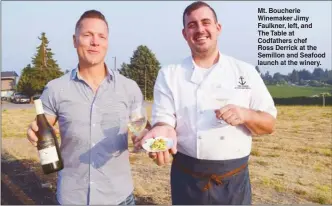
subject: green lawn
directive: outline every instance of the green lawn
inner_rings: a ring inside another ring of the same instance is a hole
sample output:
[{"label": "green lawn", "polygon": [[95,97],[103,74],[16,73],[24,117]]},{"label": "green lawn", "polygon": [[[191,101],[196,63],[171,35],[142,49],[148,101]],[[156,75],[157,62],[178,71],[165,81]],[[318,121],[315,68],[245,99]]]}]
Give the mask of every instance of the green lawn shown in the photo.
[{"label": "green lawn", "polygon": [[309,87],[291,86],[285,85],[281,86],[271,85],[267,85],[268,89],[272,96],[278,98],[288,97],[307,96],[311,96],[317,94],[319,94],[325,92],[331,92],[332,90],[332,86],[328,87]]}]

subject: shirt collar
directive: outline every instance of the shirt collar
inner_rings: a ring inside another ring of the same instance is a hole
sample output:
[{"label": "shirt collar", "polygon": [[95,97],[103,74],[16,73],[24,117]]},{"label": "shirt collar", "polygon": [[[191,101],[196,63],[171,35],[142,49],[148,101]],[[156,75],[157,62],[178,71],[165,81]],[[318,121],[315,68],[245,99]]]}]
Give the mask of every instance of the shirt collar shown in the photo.
[{"label": "shirt collar", "polygon": [[[195,62],[192,56],[190,56],[190,64],[192,65],[190,65],[193,70],[196,68],[202,68],[198,66]],[[209,68],[214,67],[222,64],[219,63],[221,63],[221,59],[222,55],[220,51],[218,51],[219,58],[217,63],[211,66],[211,67]]]},{"label": "shirt collar", "polygon": [[[190,79],[190,81],[196,84],[200,84],[201,80],[200,75],[199,76],[197,69],[195,68],[199,68],[195,62],[194,61],[193,57],[191,55],[189,63],[190,65],[191,70],[192,68],[192,73]],[[218,70],[221,66],[221,61],[222,55],[220,51],[218,52],[219,54],[219,58],[217,63],[210,67],[211,70]]]},{"label": "shirt collar", "polygon": [[[72,70],[71,75],[71,79],[74,80],[83,80],[83,79],[80,75],[78,71],[79,71],[79,65],[77,65],[75,69]],[[114,79],[114,75],[113,71],[111,71],[107,66],[105,62],[104,65],[106,69],[107,74],[106,77],[109,82],[113,80]]]}]

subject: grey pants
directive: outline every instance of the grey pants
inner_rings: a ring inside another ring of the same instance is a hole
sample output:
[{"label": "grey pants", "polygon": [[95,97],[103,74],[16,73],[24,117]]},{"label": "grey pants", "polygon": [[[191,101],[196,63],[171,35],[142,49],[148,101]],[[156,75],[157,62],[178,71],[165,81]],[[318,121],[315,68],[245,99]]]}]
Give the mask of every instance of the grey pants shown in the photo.
[{"label": "grey pants", "polygon": [[230,205],[228,204],[237,205],[250,205],[252,200],[251,197],[251,187],[248,166],[235,175],[222,179],[221,185],[211,180],[210,189],[203,191],[204,186],[209,182],[208,178],[199,178],[189,174],[190,173],[184,171],[179,165],[197,173],[204,173],[221,175],[235,169],[248,162],[248,157],[235,160],[218,161],[206,160],[198,160],[179,153],[177,153],[174,157],[171,169],[171,185],[172,205],[201,205],[205,204]]}]

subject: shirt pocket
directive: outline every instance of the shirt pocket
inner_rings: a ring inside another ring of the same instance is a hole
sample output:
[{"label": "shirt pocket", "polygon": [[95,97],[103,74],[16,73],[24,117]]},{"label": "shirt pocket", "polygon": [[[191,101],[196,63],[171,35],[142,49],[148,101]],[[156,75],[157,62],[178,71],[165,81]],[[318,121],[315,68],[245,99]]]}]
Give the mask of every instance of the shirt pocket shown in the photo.
[{"label": "shirt pocket", "polygon": [[251,89],[238,89],[234,88],[232,92],[233,94],[233,95],[229,103],[230,104],[232,104],[246,108],[249,108],[250,101]]},{"label": "shirt pocket", "polygon": [[220,107],[224,106],[228,104],[231,104],[247,108],[249,108],[250,99],[251,89],[247,89],[237,88],[231,87],[231,85],[227,85],[223,86],[219,86],[219,87],[214,86],[211,90],[211,99],[214,103],[215,105]]}]

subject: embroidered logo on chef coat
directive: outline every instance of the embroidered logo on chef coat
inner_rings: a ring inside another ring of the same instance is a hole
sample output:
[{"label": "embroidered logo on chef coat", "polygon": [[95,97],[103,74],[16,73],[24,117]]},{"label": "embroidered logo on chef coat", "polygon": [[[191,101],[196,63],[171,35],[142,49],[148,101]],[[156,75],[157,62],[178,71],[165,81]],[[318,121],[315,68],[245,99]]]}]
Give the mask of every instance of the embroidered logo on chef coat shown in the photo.
[{"label": "embroidered logo on chef coat", "polygon": [[241,77],[240,75],[239,80],[237,83],[238,85],[234,88],[237,89],[250,89],[250,87],[245,80],[245,79],[242,75]]}]

